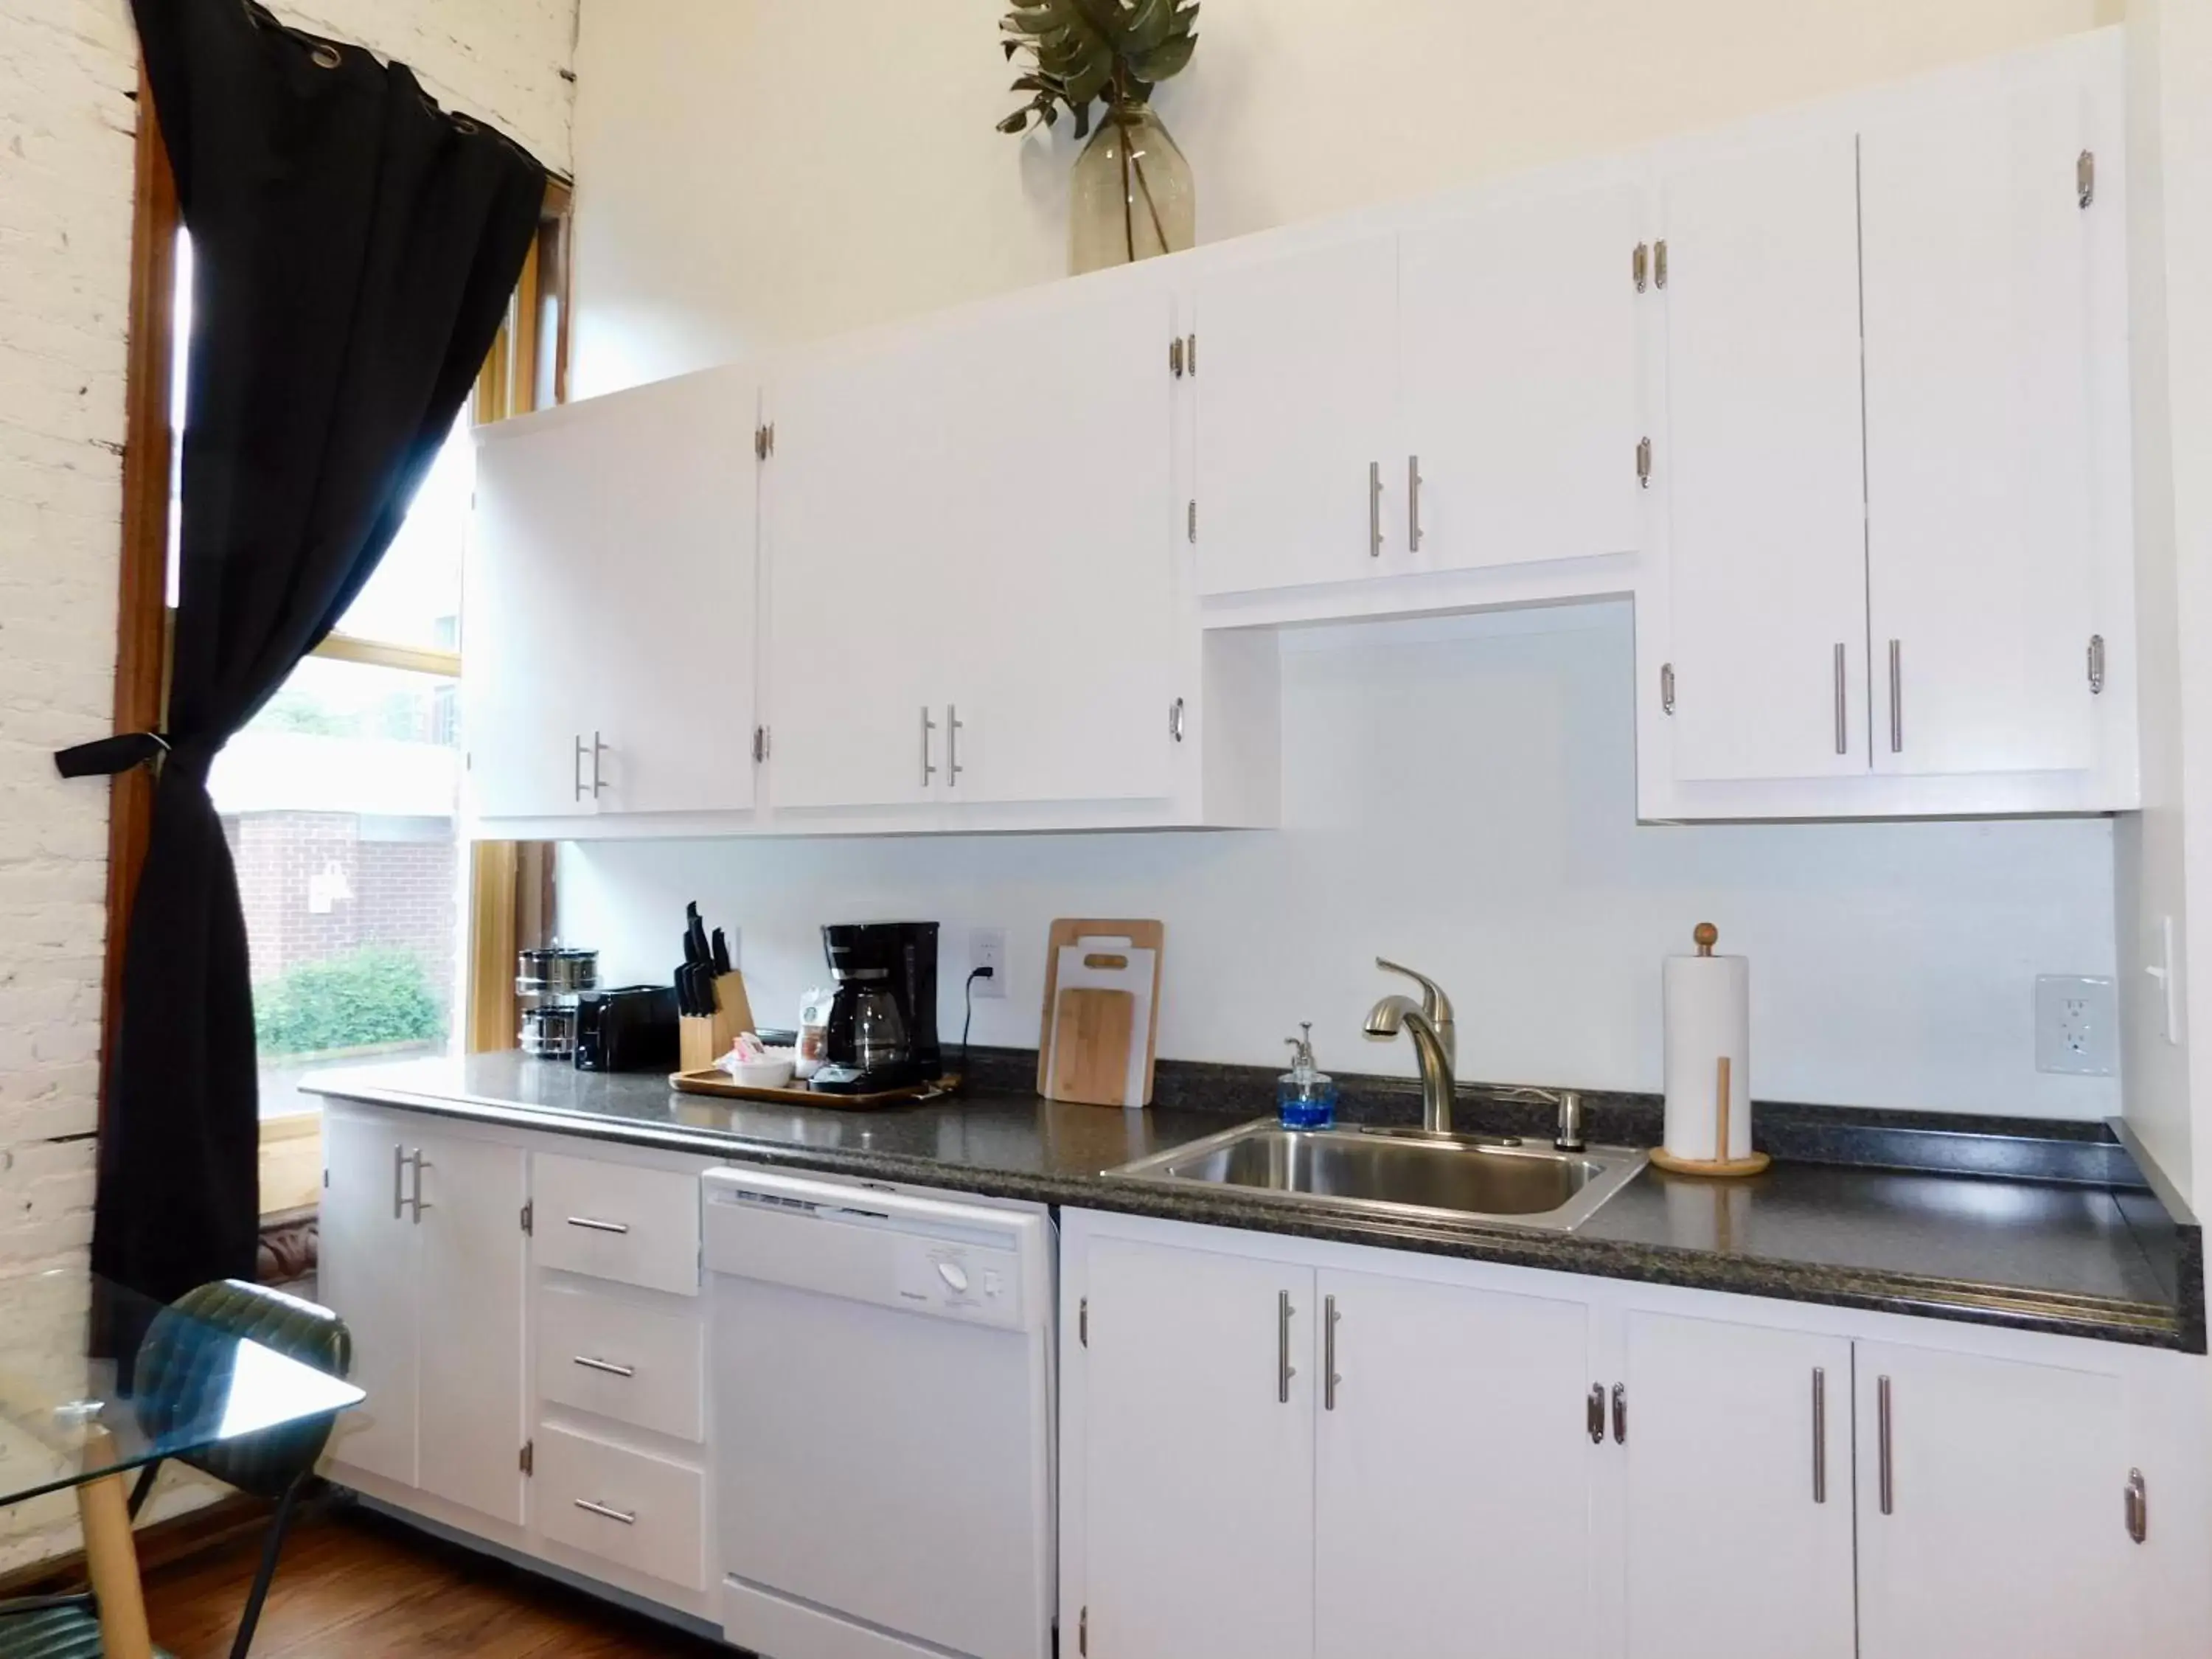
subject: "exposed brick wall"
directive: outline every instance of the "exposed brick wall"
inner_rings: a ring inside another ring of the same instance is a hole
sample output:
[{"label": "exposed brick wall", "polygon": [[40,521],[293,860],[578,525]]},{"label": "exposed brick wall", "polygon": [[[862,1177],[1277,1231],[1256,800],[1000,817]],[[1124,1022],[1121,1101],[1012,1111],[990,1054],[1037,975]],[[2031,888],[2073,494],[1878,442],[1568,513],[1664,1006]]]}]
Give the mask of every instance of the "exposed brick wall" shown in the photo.
[{"label": "exposed brick wall", "polygon": [[[83,1260],[89,1237],[105,884],[106,792],[94,782],[62,783],[52,772],[52,749],[106,732],[112,700],[135,124],[136,47],[125,0],[0,0],[0,1325],[12,1364],[39,1351],[56,1358],[82,1351]],[[499,124],[556,169],[568,170],[575,0],[277,0],[275,10],[313,31],[356,41],[412,64],[434,96]],[[65,1500],[0,1511],[0,1570],[74,1546],[71,1505]]]}]

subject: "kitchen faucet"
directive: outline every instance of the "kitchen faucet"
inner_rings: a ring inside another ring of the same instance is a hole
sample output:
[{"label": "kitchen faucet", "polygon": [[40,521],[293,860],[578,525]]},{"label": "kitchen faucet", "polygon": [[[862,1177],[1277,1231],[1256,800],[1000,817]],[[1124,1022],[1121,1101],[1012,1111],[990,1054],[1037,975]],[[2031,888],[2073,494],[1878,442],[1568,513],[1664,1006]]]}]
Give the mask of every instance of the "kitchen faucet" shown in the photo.
[{"label": "kitchen faucet", "polygon": [[1419,972],[1378,957],[1376,966],[1413,980],[1422,989],[1422,1000],[1418,1004],[1406,995],[1393,994],[1378,1000],[1367,1015],[1363,1031],[1370,1039],[1387,1040],[1404,1030],[1413,1042],[1420,1072],[1423,1101],[1423,1128],[1429,1133],[1451,1132],[1456,1054],[1455,1023],[1449,999],[1436,982]]}]

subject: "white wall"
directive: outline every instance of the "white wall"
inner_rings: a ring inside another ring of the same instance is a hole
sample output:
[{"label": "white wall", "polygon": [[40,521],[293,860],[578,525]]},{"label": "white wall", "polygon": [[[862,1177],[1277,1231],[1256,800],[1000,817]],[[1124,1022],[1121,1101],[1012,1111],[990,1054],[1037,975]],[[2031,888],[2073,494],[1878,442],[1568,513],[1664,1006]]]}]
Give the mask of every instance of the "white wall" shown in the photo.
[{"label": "white wall", "polygon": [[[1064,120],[1055,137],[1008,138],[992,127],[1016,102],[996,41],[1000,0],[581,0],[576,145],[580,178],[574,380],[580,396],[1044,280],[1064,272],[1066,179],[1074,146]],[[1206,0],[1193,68],[1162,88],[1158,104],[1197,174],[1200,239],[1206,241],[1626,145],[2118,21],[2118,0]]]},{"label": "white wall", "polygon": [[[106,790],[94,781],[64,782],[53,773],[52,749],[106,732],[112,708],[132,194],[137,51],[125,0],[0,0],[0,1343],[10,1364],[82,1352],[85,1254],[90,1233],[104,914]],[[574,0],[317,0],[276,9],[291,21],[410,60],[434,94],[499,123],[553,167],[568,168]],[[73,1508],[65,1499],[0,1510],[0,1570],[73,1546]]]},{"label": "white wall", "polygon": [[945,922],[945,1036],[956,1038],[970,926],[1010,929],[1007,1000],[977,1003],[977,1041],[1033,1044],[1038,1031],[1045,932],[1054,915],[1158,916],[1168,925],[1161,1053],[1170,1057],[1271,1064],[1300,1019],[1312,1019],[1323,1068],[1412,1072],[1407,1048],[1364,1043],[1359,1020],[1388,981],[1371,964],[1382,953],[1432,972],[1457,1002],[1462,1078],[1651,1090],[1660,1087],[1659,962],[1706,919],[1753,963],[1753,1085],[1762,1098],[2090,1117],[2118,1109],[2113,1081],[2038,1075],[2033,1061],[2032,983],[2035,975],[2112,972],[2112,824],[2105,820],[1956,823],[1639,827],[1634,823],[1632,635],[1624,603],[1488,617],[1332,628],[1285,637],[1285,828],[1273,832],[569,845],[559,868],[565,939],[600,948],[611,979],[665,979],[689,898],[741,935],[757,1017],[788,1024],[800,992],[824,978],[817,927],[823,921],[909,917]]}]

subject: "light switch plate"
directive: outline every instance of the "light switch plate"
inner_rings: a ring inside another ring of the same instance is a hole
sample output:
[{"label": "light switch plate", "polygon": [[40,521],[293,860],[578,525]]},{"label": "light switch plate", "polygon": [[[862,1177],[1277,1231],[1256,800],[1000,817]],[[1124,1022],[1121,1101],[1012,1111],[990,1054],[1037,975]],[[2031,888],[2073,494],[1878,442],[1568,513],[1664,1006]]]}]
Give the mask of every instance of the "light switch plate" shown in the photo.
[{"label": "light switch plate", "polygon": [[2044,975],[2036,979],[2036,1063],[2039,1073],[2109,1076],[2116,1072],[2117,1036],[2116,981],[2109,977]]}]

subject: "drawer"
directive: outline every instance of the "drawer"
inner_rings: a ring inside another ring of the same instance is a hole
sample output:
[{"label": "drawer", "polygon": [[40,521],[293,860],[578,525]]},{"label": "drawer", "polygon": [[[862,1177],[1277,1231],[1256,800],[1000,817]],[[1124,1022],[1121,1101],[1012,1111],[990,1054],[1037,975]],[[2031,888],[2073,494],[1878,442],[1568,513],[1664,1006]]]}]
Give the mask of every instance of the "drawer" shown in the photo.
[{"label": "drawer", "polygon": [[537,1378],[539,1397],[687,1441],[703,1441],[703,1324],[699,1316],[644,1308],[582,1289],[541,1284],[537,1293]]},{"label": "drawer", "polygon": [[547,1540],[604,1559],[650,1577],[696,1590],[704,1589],[705,1482],[700,1469],[621,1447],[584,1435],[541,1425],[537,1435],[532,1499],[539,1533]]},{"label": "drawer", "polygon": [[640,1168],[539,1153],[533,1162],[534,1260],[542,1267],[684,1295],[696,1295],[699,1288],[700,1182],[694,1173]]}]

